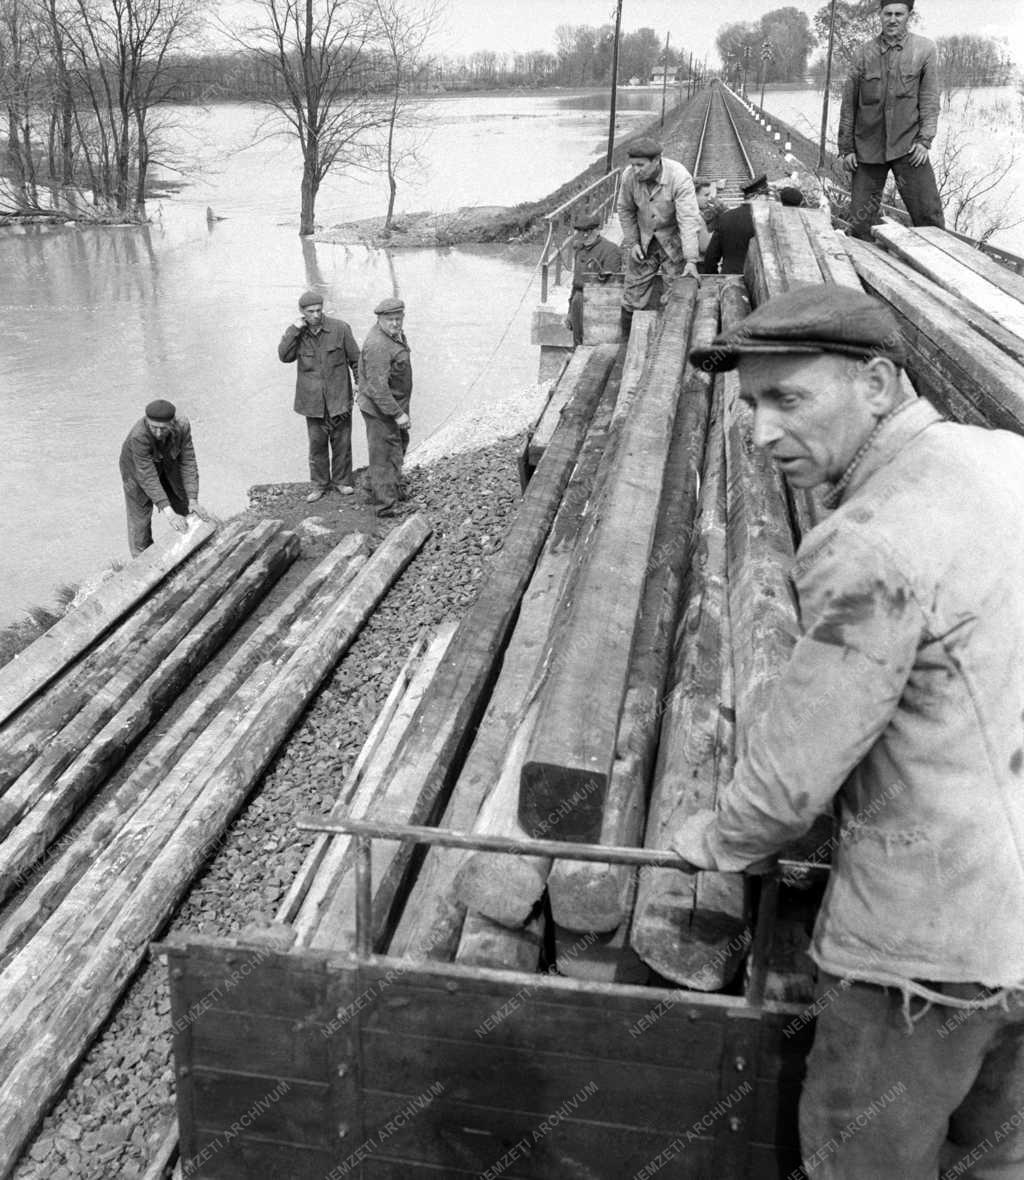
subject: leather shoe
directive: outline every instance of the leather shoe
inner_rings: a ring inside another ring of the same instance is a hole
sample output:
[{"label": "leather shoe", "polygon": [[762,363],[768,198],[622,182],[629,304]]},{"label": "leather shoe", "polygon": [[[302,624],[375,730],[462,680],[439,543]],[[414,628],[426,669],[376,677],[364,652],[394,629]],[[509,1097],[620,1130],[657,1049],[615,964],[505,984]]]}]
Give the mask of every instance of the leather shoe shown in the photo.
[{"label": "leather shoe", "polygon": [[326,489],[322,488],[316,488],[305,497],[306,503],[314,503],[323,498],[326,493]]},{"label": "leather shoe", "polygon": [[347,496],[353,495],[355,490],[353,486],[349,485],[338,485],[337,490],[341,496]]}]

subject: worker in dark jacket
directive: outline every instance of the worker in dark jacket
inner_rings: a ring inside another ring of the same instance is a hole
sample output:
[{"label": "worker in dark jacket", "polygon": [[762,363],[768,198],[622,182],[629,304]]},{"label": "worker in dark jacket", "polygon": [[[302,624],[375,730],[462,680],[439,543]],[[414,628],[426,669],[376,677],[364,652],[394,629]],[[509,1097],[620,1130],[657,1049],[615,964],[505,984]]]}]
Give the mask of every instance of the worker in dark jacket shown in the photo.
[{"label": "worker in dark jacket", "polygon": [[717,230],[713,233],[704,258],[704,273],[712,274],[717,273],[721,261],[721,274],[743,274],[748,245],[754,236],[754,222],[749,202],[755,199],[767,198],[770,192],[766,174],[761,174],[742,189],[744,202],[719,214]]},{"label": "worker in dark jacket", "polygon": [[401,489],[402,465],[408,442],[411,423],[409,412],[412,388],[412,372],[410,350],[403,328],[405,305],[400,298],[386,298],[373,309],[377,320],[364,342],[359,361],[358,403],[366,425],[369,455],[369,473],[372,501],[379,516],[397,516]]},{"label": "worker in dark jacket", "polygon": [[612,275],[622,273],[621,249],[599,233],[600,219],[596,213],[581,212],[576,214],[573,222],[574,232],[572,243],[574,254],[572,290],[569,303],[566,325],[572,330],[574,346],[583,343],[583,299],[585,283],[594,281],[605,283]]},{"label": "worker in dark jacket", "polygon": [[316,291],[307,291],[299,299],[300,317],[286,329],[278,348],[281,362],[297,364],[294,410],[306,418],[309,447],[309,471],[313,489],[306,498],[308,503],[316,502],[334,486],[342,495],[353,495],[351,439],[352,409],[352,383],[357,370],[359,354],[350,326],[345,321],[323,315],[323,298]]},{"label": "worker in dark jacket", "polygon": [[158,399],[147,404],[144,417],[133,426],[122,446],[119,464],[126,504],[128,537],[131,556],[136,556],[153,544],[152,515],[154,505],[175,531],[186,532],[188,515],[206,518],[207,514],[198,501],[198,472],[190,425],[187,419],[176,415],[176,407],[169,401]]},{"label": "worker in dark jacket", "polygon": [[887,175],[892,171],[913,225],[944,227],[944,216],[929,153],[937,128],[939,97],[937,50],[934,42],[907,31],[914,0],[895,2],[880,0],[881,34],[856,48],[843,90],[837,145],[845,167],[852,172],[850,225],[852,236],[870,241],[870,227],[877,219]]}]

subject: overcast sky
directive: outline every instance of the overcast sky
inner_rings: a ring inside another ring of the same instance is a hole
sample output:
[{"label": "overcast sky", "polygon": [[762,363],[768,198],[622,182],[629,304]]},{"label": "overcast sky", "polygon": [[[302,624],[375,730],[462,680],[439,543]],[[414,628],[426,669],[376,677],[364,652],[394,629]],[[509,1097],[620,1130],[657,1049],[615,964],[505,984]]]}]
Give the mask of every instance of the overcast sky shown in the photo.
[{"label": "overcast sky", "polygon": [[[469,53],[480,48],[513,51],[541,48],[554,50],[554,29],[561,24],[599,25],[614,22],[615,0],[449,0],[446,28],[437,45],[450,53]],[[623,0],[622,27],[627,32],[643,26],[653,27],[662,39],[669,32],[672,43],[709,56],[709,63],[718,64],[714,46],[715,34],[724,22],[756,20],[765,13],[789,3],[812,16],[826,0],[701,0]],[[1007,37],[1018,63],[1024,65],[1024,0],[922,0],[915,6],[919,16],[917,31],[931,38],[965,31]]]}]

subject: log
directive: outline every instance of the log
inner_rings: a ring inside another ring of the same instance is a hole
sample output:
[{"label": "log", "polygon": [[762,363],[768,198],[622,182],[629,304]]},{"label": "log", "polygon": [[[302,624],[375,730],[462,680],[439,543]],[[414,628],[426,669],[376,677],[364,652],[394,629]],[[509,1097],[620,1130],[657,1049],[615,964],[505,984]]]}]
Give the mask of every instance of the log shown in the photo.
[{"label": "log", "polygon": [[[706,372],[686,366],[680,410],[676,418],[638,628],[630,662],[629,681],[619,725],[616,752],[603,815],[600,842],[615,846],[639,845],[642,841],[647,798],[655,761],[673,638],[679,616],[681,589],[694,537],[699,473],[703,462],[711,396],[711,378]],[[562,859],[555,864],[547,884],[554,923],[571,931],[612,932],[627,922],[632,910],[634,872],[628,867]],[[702,283],[692,334],[694,346],[710,343],[717,331],[720,281],[710,278]]]},{"label": "log", "polygon": [[[222,710],[239,703],[247,677],[276,650],[295,650],[306,626],[312,626],[327,608],[330,600],[325,594],[314,604],[316,596],[326,584],[332,594],[339,593],[365,562],[366,539],[354,533],[337,545],[263,622],[202,689],[198,695],[85,826],[59,854],[38,865],[23,883],[24,892],[5,912],[0,923],[0,963],[27,941],[64,899],[88,867],[160,785],[169,766],[175,766],[180,777],[186,774],[180,762],[189,748],[220,715]],[[231,730],[226,726],[206,747],[210,758]],[[158,822],[159,816],[150,811],[150,822]],[[201,758],[193,758],[193,766],[202,766]]]},{"label": "log", "polygon": [[616,346],[607,344],[595,345],[577,345],[554,387],[543,412],[531,433],[527,453],[527,462],[531,471],[536,469],[545,451],[550,444],[565,412],[576,396],[593,357],[605,357],[618,351]]},{"label": "log", "polygon": [[[734,754],[734,708],[727,566],[727,526],[723,383],[719,379],[701,486],[699,537],[688,576],[688,602],[676,644],[673,687],[666,708],[645,840],[647,848],[666,849],[682,825],[703,810],[714,810],[719,784],[729,780]],[[702,873],[693,875],[650,867],[641,872],[630,942],[642,959],[663,977],[696,990],[720,990],[733,977],[746,947],[746,896],[741,874]]]},{"label": "log", "polygon": [[927,241],[958,261],[1020,303],[1024,304],[1024,279],[1020,274],[997,262],[983,251],[963,240],[955,234],[937,227],[917,227],[916,232]]},{"label": "log", "polygon": [[[8,793],[14,797],[24,782],[39,789],[36,800],[0,844],[0,901],[9,895],[102,782],[122,763],[142,733],[167,710],[299,554],[299,541],[293,534],[283,532],[279,521],[263,521],[252,529],[249,538],[202,584],[187,605],[155,635],[149,649],[161,661],[96,734],[53,780],[50,776],[53,758],[41,759],[41,774],[24,774]],[[80,713],[81,727],[73,725],[59,737],[74,743],[78,735],[94,730],[96,716],[108,712],[94,703]],[[112,687],[123,673],[111,678]]]},{"label": "log", "polygon": [[845,245],[867,290],[891,306],[908,347],[907,367],[920,393],[957,420],[1024,433],[1024,366],[992,341],[1000,334],[999,326],[964,302],[934,286],[901,262],[862,242],[849,238]]},{"label": "log", "polygon": [[465,966],[517,971],[533,974],[537,972],[543,940],[544,924],[540,912],[533,915],[523,926],[513,929],[491,921],[482,915],[471,911],[466,916],[455,960]]},{"label": "log", "polygon": [[214,525],[197,521],[192,523],[187,533],[175,536],[169,545],[152,547],[104,582],[77,607],[60,619],[45,633],[0,669],[0,722],[10,717],[74,660],[92,645],[119,619],[164,579],[166,575],[209,539],[214,533]]},{"label": "log", "polygon": [[160,625],[180,608],[240,540],[243,529],[239,521],[218,529],[215,539],[195,552],[162,581],[136,608],[118,620],[107,633],[79,658],[60,673],[0,728],[0,793],[7,789],[45,748],[51,740],[108,684],[112,669],[122,668],[144,648]]},{"label": "log", "polygon": [[554,931],[556,953],[555,968],[561,976],[593,982],[627,984],[642,987],[650,982],[651,971],[628,943],[628,922],[615,931],[600,933],[593,932],[583,933],[568,930],[556,925]]},{"label": "log", "polygon": [[[507,760],[510,736],[520,729],[544,660],[554,610],[570,570],[576,537],[597,486],[615,409],[627,383],[640,379],[649,324],[631,336],[622,367],[615,365],[591,422],[553,524],[521,604],[518,619],[486,710],[443,817],[442,826],[454,830],[475,830],[484,801],[500,779]],[[429,848],[389,947],[389,954],[449,961],[456,951],[466,909],[458,895],[458,875],[467,855],[458,849]],[[516,911],[521,924],[537,899],[536,893]],[[508,858],[501,858],[500,873],[508,870]],[[519,830],[513,814],[511,833]]]},{"label": "log", "polygon": [[520,821],[526,832],[537,833],[562,800],[575,796],[577,801],[559,823],[560,838],[596,842],[600,837],[603,808],[614,759],[619,718],[626,693],[630,658],[656,524],[664,473],[680,396],[684,359],[697,297],[697,284],[686,279],[674,286],[661,326],[656,351],[628,417],[623,422],[612,470],[605,486],[572,595],[557,623],[557,659],[550,663],[540,690],[541,720],[530,741],[521,779]]},{"label": "log", "polygon": [[[430,529],[418,514],[393,531],[263,690],[202,777],[199,791],[173,830],[153,832],[141,877],[130,881],[104,856],[76,887],[79,902],[89,896],[107,918],[99,938],[61,956],[62,977],[70,986],[62,997],[38,986],[0,1027],[0,1172],[10,1167],[48,1102],[53,1098],[145,954],[147,943],[164,923],[205,858],[211,834],[225,828],[326,675],[350,643],[373,608],[425,541]],[[10,974],[21,979],[40,939],[38,934],[0,978],[0,997]],[[163,788],[173,790],[173,771]]]},{"label": "log", "polygon": [[[968,266],[911,227],[884,223],[873,228],[872,234],[886,249],[917,272],[957,298],[972,305],[1006,331],[1017,337],[1017,359],[1021,360],[1020,351],[1024,346],[1024,302],[978,272],[976,266]],[[992,270],[1004,270],[999,265],[987,259]]]}]

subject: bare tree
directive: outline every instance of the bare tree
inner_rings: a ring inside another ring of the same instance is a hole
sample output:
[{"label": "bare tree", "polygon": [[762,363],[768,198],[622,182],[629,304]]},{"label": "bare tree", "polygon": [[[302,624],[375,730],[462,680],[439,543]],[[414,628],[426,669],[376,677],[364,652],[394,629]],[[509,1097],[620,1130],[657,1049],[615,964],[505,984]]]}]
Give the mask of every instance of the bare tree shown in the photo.
[{"label": "bare tree", "polygon": [[390,229],[393,220],[398,177],[403,168],[416,163],[424,136],[414,134],[419,104],[411,89],[411,84],[423,63],[424,45],[439,23],[443,12],[443,0],[427,0],[423,3],[406,0],[374,0],[376,35],[383,47],[388,65],[386,79],[387,107],[383,159],[389,187],[389,197],[384,229]]}]

